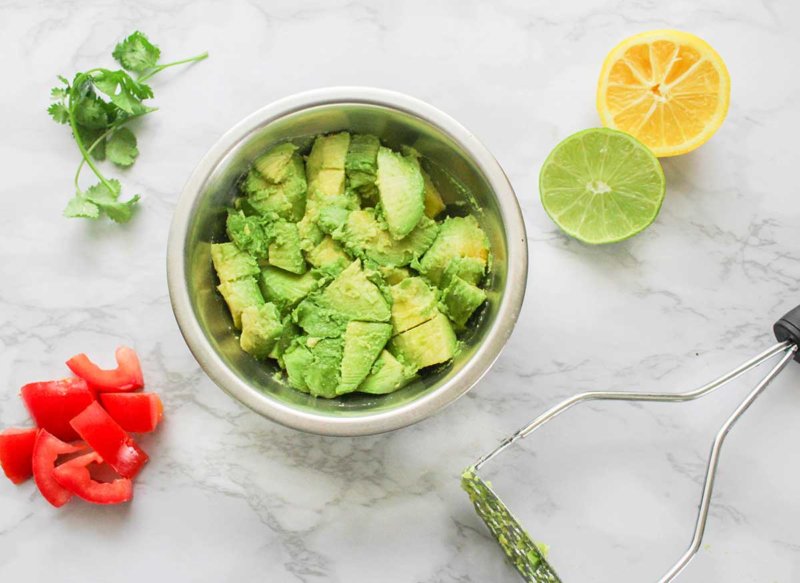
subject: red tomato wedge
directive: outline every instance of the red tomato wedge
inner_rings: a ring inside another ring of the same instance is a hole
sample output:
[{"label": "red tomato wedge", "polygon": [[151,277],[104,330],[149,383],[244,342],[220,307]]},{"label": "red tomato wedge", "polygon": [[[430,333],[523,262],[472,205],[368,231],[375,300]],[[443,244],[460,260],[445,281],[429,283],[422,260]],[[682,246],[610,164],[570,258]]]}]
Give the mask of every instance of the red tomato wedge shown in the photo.
[{"label": "red tomato wedge", "polygon": [[92,478],[88,466],[92,464],[103,464],[103,459],[95,452],[90,452],[66,462],[56,467],[53,473],[54,478],[62,487],[86,501],[98,504],[116,504],[126,502],[132,499],[133,493],[132,480],[125,478],[119,478],[109,482],[98,482]]},{"label": "red tomato wedge", "polygon": [[99,392],[124,392],[136,390],[144,386],[141,366],[137,354],[133,349],[126,347],[119,347],[114,354],[118,365],[116,369],[101,369],[89,359],[87,355],[82,353],[71,358],[66,363],[73,373],[87,382],[91,388]]},{"label": "red tomato wedge", "polygon": [[45,499],[56,507],[61,507],[72,497],[72,493],[57,482],[53,474],[56,466],[56,462],[59,455],[74,453],[81,450],[83,446],[65,443],[41,428],[37,434],[33,451],[32,464],[34,481]]},{"label": "red tomato wedge", "polygon": [[133,478],[148,460],[148,456],[136,443],[131,437],[103,408],[96,400],[71,421],[72,426],[86,443],[96,451],[102,458],[106,462],[124,478]]},{"label": "red tomato wedge", "polygon": [[163,405],[158,395],[154,393],[104,393],[99,396],[102,405],[111,417],[126,431],[137,433],[153,432],[163,416]]},{"label": "red tomato wedge", "polygon": [[31,383],[22,387],[21,396],[31,416],[38,427],[42,428],[59,439],[66,441],[76,440],[78,436],[69,423],[72,419],[96,399],[86,383],[82,378],[69,378],[61,380]]},{"label": "red tomato wedge", "polygon": [[15,484],[21,484],[33,475],[32,460],[34,445],[38,430],[34,428],[25,429],[9,428],[0,433],[0,464],[6,476]]}]

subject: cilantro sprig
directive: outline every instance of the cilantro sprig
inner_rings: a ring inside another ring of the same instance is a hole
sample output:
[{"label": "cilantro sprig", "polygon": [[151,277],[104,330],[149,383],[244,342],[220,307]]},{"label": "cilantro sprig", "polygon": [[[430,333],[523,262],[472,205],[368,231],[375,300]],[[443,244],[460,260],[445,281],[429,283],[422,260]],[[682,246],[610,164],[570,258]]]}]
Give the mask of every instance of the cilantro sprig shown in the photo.
[{"label": "cilantro sprig", "polygon": [[[112,56],[123,68],[119,70],[96,68],[77,73],[71,82],[66,77],[58,76],[61,84],[51,90],[52,103],[47,110],[55,122],[69,126],[82,157],[74,177],[75,194],[64,210],[64,216],[96,219],[104,215],[119,224],[129,221],[140,198],[137,194],[126,200],[120,200],[122,186],[118,180],[106,177],[97,164],[106,159],[121,169],[133,165],[139,153],[136,136],[130,128],[124,126],[133,120],[158,110],[142,103],[153,97],[153,89],[145,82],[169,67],[201,61],[208,57],[207,53],[181,60],[163,64],[159,63],[160,49],[149,41],[143,33],[136,31],[115,46]],[[98,180],[96,184],[84,189],[80,186],[80,177],[84,166],[88,166]]]}]

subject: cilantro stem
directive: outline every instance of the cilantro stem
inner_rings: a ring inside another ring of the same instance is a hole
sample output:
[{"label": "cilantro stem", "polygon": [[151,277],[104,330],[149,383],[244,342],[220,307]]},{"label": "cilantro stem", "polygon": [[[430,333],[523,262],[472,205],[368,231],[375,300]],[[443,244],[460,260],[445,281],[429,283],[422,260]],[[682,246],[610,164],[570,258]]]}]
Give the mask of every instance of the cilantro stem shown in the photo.
[{"label": "cilantro stem", "polygon": [[201,53],[202,54],[189,58],[157,66],[147,73],[137,78],[137,81],[144,82],[148,80],[158,73],[167,68],[178,65],[197,62],[201,61],[208,58],[208,52]]},{"label": "cilantro stem", "polygon": [[[144,116],[157,110],[157,108],[152,108],[152,109],[136,114],[130,116],[113,124],[86,149],[87,153],[91,154],[95,147],[113,132],[134,119]],[[74,177],[74,183],[77,190],[80,190],[79,183],[79,177],[85,163],[87,162],[88,158],[84,157],[80,162]]]}]

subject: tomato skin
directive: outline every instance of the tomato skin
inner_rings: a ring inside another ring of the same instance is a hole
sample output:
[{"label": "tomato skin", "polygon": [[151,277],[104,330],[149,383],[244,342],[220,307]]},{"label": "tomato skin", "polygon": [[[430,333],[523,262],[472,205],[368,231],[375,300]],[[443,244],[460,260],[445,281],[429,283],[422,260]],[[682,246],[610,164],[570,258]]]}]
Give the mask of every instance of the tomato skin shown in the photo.
[{"label": "tomato skin", "polygon": [[115,352],[115,357],[118,365],[116,369],[102,369],[92,362],[85,353],[81,353],[71,358],[65,363],[75,375],[85,380],[91,388],[98,392],[126,392],[136,390],[144,386],[141,366],[136,352],[132,348],[121,346]]},{"label": "tomato skin", "polygon": [[133,498],[133,488],[132,481],[127,478],[119,478],[107,483],[98,482],[92,479],[88,467],[92,463],[102,464],[103,460],[97,452],[91,452],[68,461],[55,468],[53,475],[55,479],[62,487],[86,501],[97,504],[116,504],[126,502]]},{"label": "tomato skin", "polygon": [[34,428],[19,429],[15,428],[9,428],[0,433],[0,464],[6,476],[15,484],[21,484],[33,475],[32,461],[34,445],[38,429]]},{"label": "tomato skin", "polygon": [[37,434],[33,451],[32,464],[34,480],[38,488],[46,500],[55,507],[62,507],[72,496],[72,492],[62,487],[56,480],[54,476],[55,465],[59,455],[74,453],[82,449],[82,445],[65,443],[48,432],[44,429],[40,429]]},{"label": "tomato skin", "polygon": [[68,441],[77,440],[78,436],[70,424],[71,419],[82,411],[96,399],[85,381],[79,378],[68,378],[61,380],[30,383],[22,387],[21,396],[30,414],[37,426],[46,430],[51,434],[61,440]]},{"label": "tomato skin", "polygon": [[106,462],[124,478],[134,478],[148,460],[148,456],[136,443],[131,437],[103,408],[96,400],[70,422],[80,437],[100,455],[102,459]]},{"label": "tomato skin", "polygon": [[129,432],[140,433],[153,432],[163,417],[163,405],[158,395],[154,393],[104,393],[99,396],[101,404],[112,418],[124,429]]}]

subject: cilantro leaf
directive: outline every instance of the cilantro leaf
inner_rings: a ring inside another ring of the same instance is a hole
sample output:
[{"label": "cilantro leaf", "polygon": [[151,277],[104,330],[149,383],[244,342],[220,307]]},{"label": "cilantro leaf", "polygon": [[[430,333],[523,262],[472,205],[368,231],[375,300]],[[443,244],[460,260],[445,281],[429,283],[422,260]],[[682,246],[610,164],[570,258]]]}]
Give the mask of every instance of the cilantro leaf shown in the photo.
[{"label": "cilantro leaf", "polygon": [[112,55],[117,62],[125,69],[132,72],[141,73],[156,66],[160,55],[160,49],[151,43],[144,34],[139,31],[136,31],[116,45]]},{"label": "cilantro leaf", "polygon": [[48,112],[55,121],[60,124],[64,124],[68,123],[69,119],[69,111],[63,103],[52,103],[48,108]]},{"label": "cilantro leaf", "polygon": [[140,102],[154,95],[149,85],[136,81],[122,70],[116,71],[103,70],[93,75],[92,80],[95,87],[102,93],[108,96],[112,103],[129,115],[137,115],[145,112],[149,109]]},{"label": "cilantro leaf", "polygon": [[51,89],[51,99],[57,100],[64,99],[68,94],[67,89],[62,87],[55,87]]},{"label": "cilantro leaf", "polygon": [[87,96],[82,98],[72,105],[75,117],[77,123],[85,127],[93,129],[102,129],[108,127],[110,120],[107,105],[104,101],[94,96]]},{"label": "cilantro leaf", "polygon": [[100,129],[90,128],[79,124],[76,126],[80,138],[82,142],[88,150],[91,148],[90,153],[93,158],[100,161],[105,160],[106,156],[106,140],[104,139],[100,141],[92,148],[92,146],[98,139],[102,137],[105,132],[101,127]]},{"label": "cilantro leaf", "polygon": [[137,141],[135,136],[131,130],[123,127],[114,132],[108,139],[105,150],[107,156],[110,161],[119,166],[128,167],[132,165],[139,153],[137,146]]},{"label": "cilantro leaf", "polygon": [[82,218],[97,219],[100,214],[100,210],[98,206],[90,201],[81,193],[77,193],[68,203],[63,213],[65,217],[72,218]]},{"label": "cilantro leaf", "polygon": [[129,221],[131,218],[136,204],[140,198],[138,194],[127,201],[121,202],[118,199],[121,190],[121,186],[118,180],[113,179],[108,182],[112,185],[113,190],[109,189],[105,184],[99,183],[87,189],[84,194],[86,199],[94,204],[110,218],[117,223],[123,223]]}]

